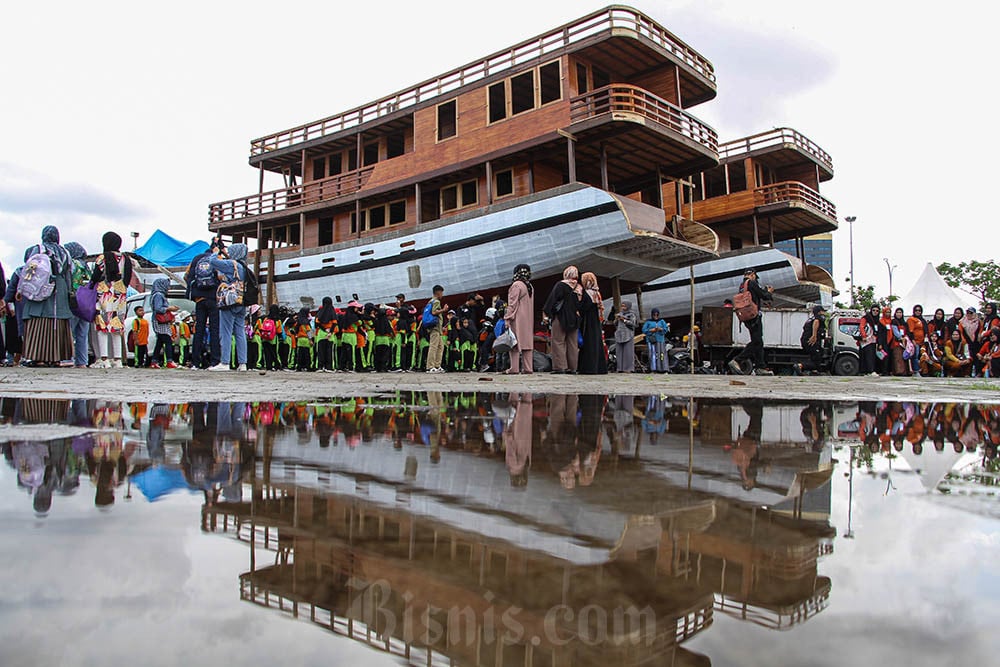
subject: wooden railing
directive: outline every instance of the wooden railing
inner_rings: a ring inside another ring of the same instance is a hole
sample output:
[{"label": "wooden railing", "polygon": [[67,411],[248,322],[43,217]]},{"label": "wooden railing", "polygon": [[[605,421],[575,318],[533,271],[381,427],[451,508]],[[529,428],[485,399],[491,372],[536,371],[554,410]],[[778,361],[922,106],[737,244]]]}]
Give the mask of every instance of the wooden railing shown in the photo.
[{"label": "wooden railing", "polygon": [[837,218],[835,205],[815,191],[800,182],[788,181],[760,187],[754,191],[755,206],[763,206],[780,203],[795,202],[804,203],[817,210],[822,214],[835,220]]},{"label": "wooden railing", "polygon": [[831,172],[834,170],[831,156],[814,142],[795,130],[788,128],[780,128],[724,143],[719,146],[720,160],[759,150],[789,144],[793,144],[814,158]]},{"label": "wooden railing", "polygon": [[246,196],[209,205],[209,224],[229,222],[253,216],[285,210],[304,205],[332,199],[357,192],[363,188],[371,174],[374,166],[360,169],[295,186]]},{"label": "wooden railing", "polygon": [[611,84],[571,99],[571,122],[574,123],[604,114],[617,113],[631,113],[656,122],[708,148],[714,152],[718,151],[718,136],[714,129],[671,103],[643,89],[634,86],[621,84]]},{"label": "wooden railing", "polygon": [[628,31],[651,41],[691,68],[711,84],[715,82],[714,69],[710,62],[646,15],[632,8],[621,6],[610,6],[570,23],[469,64],[367,104],[342,113],[252,140],[251,145],[251,158],[274,150],[281,149],[343,131],[456,90],[466,85],[500,73],[603,33]]}]

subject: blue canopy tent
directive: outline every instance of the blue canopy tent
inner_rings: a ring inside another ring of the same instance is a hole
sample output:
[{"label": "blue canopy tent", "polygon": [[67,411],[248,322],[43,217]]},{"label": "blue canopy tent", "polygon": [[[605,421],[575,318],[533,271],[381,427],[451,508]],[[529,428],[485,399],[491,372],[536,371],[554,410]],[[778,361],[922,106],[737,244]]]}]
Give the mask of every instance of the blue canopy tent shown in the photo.
[{"label": "blue canopy tent", "polygon": [[163,264],[169,267],[187,267],[195,257],[209,250],[210,246],[207,242],[199,240],[190,244],[164,261]]},{"label": "blue canopy tent", "polygon": [[134,251],[135,254],[157,265],[166,265],[166,261],[186,248],[187,244],[172,237],[160,230],[156,230],[145,243]]},{"label": "blue canopy tent", "polygon": [[132,476],[132,481],[137,485],[144,496],[151,502],[155,501],[166,495],[179,490],[194,492],[185,479],[183,473],[180,469],[156,466]]}]

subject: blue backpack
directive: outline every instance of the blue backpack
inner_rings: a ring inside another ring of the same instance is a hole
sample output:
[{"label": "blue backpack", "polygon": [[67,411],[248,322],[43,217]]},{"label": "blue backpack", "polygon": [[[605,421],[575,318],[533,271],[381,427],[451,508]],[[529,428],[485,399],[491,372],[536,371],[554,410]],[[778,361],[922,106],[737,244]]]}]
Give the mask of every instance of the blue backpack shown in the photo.
[{"label": "blue backpack", "polygon": [[216,272],[212,267],[210,254],[205,254],[197,263],[194,268],[194,282],[197,287],[204,289],[216,289],[219,284],[219,280]]},{"label": "blue backpack", "polygon": [[438,317],[432,313],[433,299],[426,304],[423,311],[421,322],[423,327],[427,328],[431,328],[437,325],[438,321]]}]

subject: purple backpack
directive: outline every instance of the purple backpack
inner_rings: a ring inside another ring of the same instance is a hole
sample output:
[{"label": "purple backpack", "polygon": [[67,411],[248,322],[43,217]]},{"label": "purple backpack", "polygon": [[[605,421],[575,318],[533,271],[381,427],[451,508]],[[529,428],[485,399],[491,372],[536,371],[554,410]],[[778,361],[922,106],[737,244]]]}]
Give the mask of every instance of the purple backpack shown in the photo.
[{"label": "purple backpack", "polygon": [[29,257],[23,268],[18,286],[18,293],[21,297],[30,301],[43,302],[51,296],[55,287],[52,278],[52,262],[50,256],[40,247],[37,252]]}]

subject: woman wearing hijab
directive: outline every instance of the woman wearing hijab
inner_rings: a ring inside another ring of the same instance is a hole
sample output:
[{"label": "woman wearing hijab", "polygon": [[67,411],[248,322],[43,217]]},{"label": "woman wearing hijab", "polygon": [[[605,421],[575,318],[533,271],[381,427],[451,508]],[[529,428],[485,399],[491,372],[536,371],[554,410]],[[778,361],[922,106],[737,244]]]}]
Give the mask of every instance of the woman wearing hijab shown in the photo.
[{"label": "woman wearing hijab", "polygon": [[53,226],[47,226],[42,230],[41,243],[26,249],[24,259],[26,263],[33,255],[43,253],[49,256],[54,290],[43,302],[23,299],[24,341],[23,357],[37,364],[57,365],[64,362],[72,366],[73,344],[69,321],[71,314],[69,307],[69,290],[72,283],[72,262],[69,254],[59,241],[59,231]]},{"label": "woman wearing hijab", "polygon": [[906,375],[907,361],[904,357],[904,352],[910,339],[910,333],[904,316],[904,312],[902,308],[896,308],[894,312],[890,325],[890,353],[892,361],[892,369],[893,375],[901,376]]},{"label": "woman wearing hijab", "polygon": [[317,370],[321,372],[334,372],[336,365],[334,357],[334,351],[337,347],[337,315],[333,305],[333,299],[328,296],[323,298],[321,307],[315,317]]},{"label": "woman wearing hijab", "polygon": [[102,238],[103,252],[97,259],[90,283],[96,288],[98,303],[98,313],[94,322],[97,333],[97,353],[100,358],[93,363],[92,368],[121,368],[123,322],[127,307],[127,289],[133,279],[134,272],[133,260],[120,252],[122,238],[114,232],[107,232]]},{"label": "woman wearing hijab", "polygon": [[861,370],[863,375],[877,376],[878,358],[878,351],[882,349],[879,341],[881,324],[879,316],[879,308],[878,304],[872,304],[865,315],[861,319],[859,325],[860,350],[861,354]]},{"label": "woman wearing hijab", "polygon": [[616,325],[615,335],[616,351],[616,359],[617,373],[634,373],[634,339],[637,322],[636,314],[631,309],[631,303],[623,300],[620,311],[615,317]]},{"label": "woman wearing hijab", "polygon": [[[86,368],[89,362],[89,337],[91,322],[77,316],[75,312],[71,315],[70,323],[74,346],[74,364],[76,368]],[[85,261],[86,251],[79,243],[69,242],[64,245],[71,258],[73,268],[70,294],[76,295],[76,289],[90,282],[90,271]]]},{"label": "woman wearing hijab", "polygon": [[[906,320],[910,338],[913,342],[918,351],[923,347],[926,338],[927,330],[927,323],[923,317],[923,310],[922,305],[913,305],[912,313],[910,317]],[[911,372],[915,376],[920,376],[919,353],[914,355],[909,359]]]},{"label": "woman wearing hijab", "polygon": [[551,349],[553,373],[576,373],[579,354],[578,348],[579,302],[583,290],[579,282],[579,272],[575,266],[568,266],[564,271],[562,280],[553,287],[543,307],[543,312],[551,323]]},{"label": "woman wearing hijab", "polygon": [[509,351],[510,365],[505,373],[512,374],[524,373],[529,374],[533,372],[533,354],[534,332],[533,322],[534,310],[533,287],[530,281],[531,275],[530,267],[526,264],[518,264],[514,269],[512,283],[508,291],[508,305],[504,317],[507,326],[513,333],[517,340],[517,346]]},{"label": "woman wearing hijab", "polygon": [[582,374],[606,374],[608,370],[603,336],[604,306],[597,279],[595,274],[588,272],[581,275],[581,284],[583,288],[583,293],[580,305],[580,329],[583,341],[579,353],[578,372]]},{"label": "woman wearing hijab", "polygon": [[156,369],[160,368],[161,359],[165,360],[166,368],[174,369],[178,367],[173,358],[173,348],[171,335],[173,319],[161,323],[160,319],[179,310],[178,306],[169,304],[167,293],[171,282],[166,278],[159,278],[153,282],[151,302],[152,317],[151,328],[156,337],[156,341],[150,367]]},{"label": "woman wearing hijab", "polygon": [[291,343],[294,350],[295,370],[301,372],[311,370],[312,352],[314,334],[312,326],[309,308],[303,307],[299,311],[294,324],[290,332]]},{"label": "woman wearing hijab", "polygon": [[[233,341],[235,341],[238,371],[246,371],[247,349],[247,340],[245,324],[246,314],[246,306],[242,303],[226,306],[218,303],[219,319],[220,363],[208,369],[212,371],[229,371],[233,349]],[[219,274],[223,283],[232,284],[236,281],[245,282],[247,278],[247,268],[243,262],[247,255],[247,245],[235,242],[226,249],[221,249],[218,256],[212,257],[211,265]]]},{"label": "woman wearing hijab", "polygon": [[945,311],[941,308],[937,308],[931,320],[927,321],[927,335],[928,337],[935,332],[942,341],[948,335],[947,331],[948,327],[947,321],[945,315]]}]

